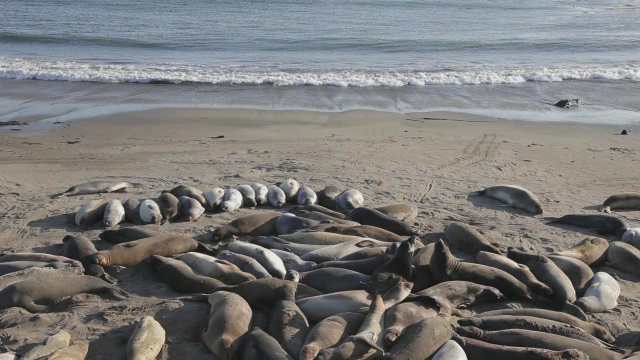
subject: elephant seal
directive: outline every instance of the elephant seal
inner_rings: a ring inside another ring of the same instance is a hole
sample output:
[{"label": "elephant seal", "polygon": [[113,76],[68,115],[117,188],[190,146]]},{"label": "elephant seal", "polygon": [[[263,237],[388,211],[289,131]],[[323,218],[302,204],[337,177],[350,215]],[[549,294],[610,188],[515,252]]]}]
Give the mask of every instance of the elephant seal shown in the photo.
[{"label": "elephant seal", "polygon": [[357,290],[362,289],[362,283],[368,281],[370,276],[350,270],[338,268],[324,268],[305,272],[299,272],[292,270],[287,272],[285,279],[305,284],[326,294],[344,291]]},{"label": "elephant seal", "polygon": [[259,236],[254,242],[259,245],[268,249],[277,249],[281,250],[290,251],[299,256],[301,256],[309,252],[324,248],[324,245],[315,245],[301,244],[290,242],[278,237],[265,237]]},{"label": "elephant seal", "polygon": [[279,216],[276,221],[276,232],[280,235],[284,235],[293,233],[300,230],[311,229],[319,224],[321,222],[301,217],[299,217],[289,213],[286,213]]},{"label": "elephant seal", "polygon": [[323,222],[328,221],[345,226],[355,226],[359,225],[359,223],[349,220],[342,218],[337,218],[326,214],[321,212],[300,210],[299,212],[298,210],[296,216],[306,218],[312,220],[319,221]]},{"label": "elephant seal", "polygon": [[383,329],[383,315],[385,311],[385,306],[382,297],[378,294],[374,294],[366,316],[362,324],[355,335],[349,336],[338,346],[321,350],[316,359],[321,360],[336,360],[367,359],[372,358],[378,350],[384,354],[384,350],[381,346],[380,335]]},{"label": "elephant seal", "polygon": [[93,254],[93,263],[103,266],[114,266],[116,265],[128,267],[134,266],[153,255],[170,256],[195,250],[203,247],[201,244],[189,237],[181,235],[161,235],[152,237],[141,239],[126,243],[117,244],[107,250],[99,251]]},{"label": "elephant seal", "polygon": [[215,256],[219,259],[228,261],[234,264],[244,272],[248,273],[254,276],[258,279],[270,277],[272,276],[269,273],[258,261],[251,257],[246,255],[238,254],[226,250],[220,252]]},{"label": "elephant seal", "polygon": [[579,351],[574,349],[559,351],[554,351],[545,349],[517,347],[498,345],[466,337],[454,336],[453,340],[461,345],[469,359],[515,360],[513,359],[524,360],[589,360],[589,357]]},{"label": "elephant seal", "polygon": [[45,359],[50,360],[84,360],[88,352],[89,346],[89,341],[74,341],[73,344],[65,348],[60,349],[54,352]]},{"label": "elephant seal", "polygon": [[422,320],[406,329],[402,336],[396,342],[389,352],[385,359],[403,360],[418,359],[428,359],[434,354],[452,337],[452,330],[449,321],[449,317],[441,314],[435,317],[430,317]]},{"label": "elephant seal", "polygon": [[107,203],[104,211],[103,222],[104,227],[111,227],[116,225],[124,221],[125,217],[125,210],[120,200],[112,200]]},{"label": "elephant seal", "polygon": [[283,262],[287,271],[293,270],[299,272],[305,272],[314,270],[316,263],[302,260],[298,256],[291,252],[284,250],[274,249],[270,249],[273,253],[277,255]]},{"label": "elephant seal", "polygon": [[134,224],[144,224],[140,216],[140,201],[135,198],[129,198],[123,202],[123,207],[125,210],[125,218],[127,222]]},{"label": "elephant seal", "polygon": [[242,206],[243,202],[243,198],[241,193],[237,189],[230,188],[225,191],[222,204],[220,205],[220,209],[224,212],[230,212],[234,211],[238,209]]},{"label": "elephant seal", "polygon": [[585,292],[589,285],[588,285],[594,275],[594,274],[591,268],[583,262],[574,258],[555,255],[545,255],[549,259],[564,272],[570,280],[576,292],[577,296],[581,296]]},{"label": "elephant seal", "polygon": [[50,268],[59,269],[68,267],[72,267],[72,265],[67,263],[57,262],[44,262],[22,261],[17,261],[15,262],[6,262],[0,263],[0,276],[12,273],[31,268]]},{"label": "elephant seal", "polygon": [[343,235],[329,232],[311,231],[302,231],[298,232],[295,232],[291,234],[281,235],[278,237],[287,241],[298,244],[317,245],[336,245],[360,238],[360,236]]},{"label": "elephant seal", "polygon": [[600,325],[579,319],[576,317],[566,313],[542,309],[529,308],[515,309],[510,309],[497,310],[480,313],[475,316],[481,318],[506,315],[515,316],[525,316],[551,320],[575,326],[586,331],[590,334],[595,336],[604,341],[611,343],[615,341],[615,339],[609,331],[604,327]]},{"label": "elephant seal", "polygon": [[390,217],[376,210],[360,207],[357,208],[352,210],[347,213],[348,218],[363,225],[375,226],[392,232],[398,235],[405,236],[418,235],[408,224]]},{"label": "elephant seal", "polygon": [[299,190],[297,196],[296,203],[303,206],[306,205],[312,205],[316,203],[317,201],[317,195],[314,190],[307,186],[302,186]]},{"label": "elephant seal", "polygon": [[561,269],[545,256],[530,254],[514,249],[510,248],[507,253],[507,257],[515,261],[528,267],[538,280],[544,283],[552,289],[552,298],[557,304],[562,305],[568,303],[574,303],[576,299],[576,292],[570,279]]},{"label": "elephant seal", "polygon": [[50,262],[60,262],[64,263],[69,264],[76,267],[82,267],[81,262],[76,259],[73,259],[68,257],[43,253],[7,253],[0,255],[0,263],[20,261]]},{"label": "elephant seal", "polygon": [[390,231],[374,226],[367,225],[349,226],[344,226],[338,225],[336,226],[332,226],[323,230],[326,232],[361,237],[366,237],[382,241],[389,242],[400,242],[406,239]]},{"label": "elephant seal", "polygon": [[337,209],[338,206],[337,201],[338,196],[343,192],[343,189],[332,185],[327,185],[324,189],[317,193],[318,199],[318,204],[329,209]]},{"label": "elephant seal", "polygon": [[116,279],[107,274],[102,266],[93,262],[93,256],[97,251],[93,242],[89,239],[80,235],[66,235],[62,241],[64,243],[62,252],[63,256],[80,261],[87,275],[96,276],[110,283],[115,283]]},{"label": "elephant seal", "polygon": [[182,214],[183,218],[187,221],[195,221],[205,212],[205,208],[196,200],[192,198],[186,196],[182,196],[178,199],[182,207]]},{"label": "elephant seal", "polygon": [[267,193],[268,195],[268,190],[266,186],[262,184],[258,183],[253,183],[251,186],[253,189],[255,193],[255,197],[257,205],[264,205],[268,204]]},{"label": "elephant seal", "polygon": [[609,247],[609,243],[606,239],[594,237],[589,237],[567,250],[555,253],[552,254],[555,255],[569,257],[577,259],[589,266],[595,266],[599,265],[605,261],[607,256],[607,251]]},{"label": "elephant seal", "polygon": [[40,277],[56,276],[77,275],[82,275],[85,270],[81,267],[70,267],[63,267],[61,268],[47,267],[29,268],[0,276],[0,290],[1,290],[12,284],[28,279]]},{"label": "elephant seal", "polygon": [[44,312],[48,310],[48,305],[59,299],[81,293],[105,293],[119,300],[124,299],[129,296],[126,292],[102,280],[92,276],[84,275],[65,275],[63,276],[50,276],[38,278],[32,278],[11,284],[0,291],[0,310],[16,306],[21,307],[32,313]]},{"label": "elephant seal", "polygon": [[235,285],[247,281],[255,280],[257,277],[242,271],[235,265],[225,260],[221,260],[211,256],[194,252],[189,252],[178,256],[178,259],[184,262],[196,272],[205,276],[219,280],[228,285]]},{"label": "elephant seal", "polygon": [[301,259],[318,263],[334,260],[338,260],[365,248],[382,247],[388,247],[390,244],[372,239],[360,238],[343,243],[329,246],[325,246],[319,249],[308,252],[302,255]]},{"label": "elephant seal", "polygon": [[150,237],[157,235],[153,232],[135,227],[126,227],[121,229],[113,230],[107,230],[102,232],[98,237],[102,240],[114,244],[124,243]]},{"label": "elephant seal", "polygon": [[490,286],[486,286],[466,281],[446,281],[414,294],[408,296],[407,301],[421,301],[427,303],[432,299],[441,307],[441,313],[455,314],[458,315],[456,309],[465,309],[476,304],[488,302],[499,302],[505,299],[504,295],[497,289]]},{"label": "elephant seal", "polygon": [[269,185],[267,189],[268,189],[267,198],[270,205],[276,208],[282,208],[286,204],[287,198],[285,192],[279,187],[275,185]]},{"label": "elephant seal", "polygon": [[476,263],[497,268],[506,272],[512,275],[526,285],[531,291],[543,296],[550,296],[553,292],[549,286],[539,281],[527,266],[518,263],[504,256],[489,252],[480,251],[476,254],[475,259]]},{"label": "elephant seal", "polygon": [[337,212],[323,206],[315,204],[303,205],[305,206],[299,205],[295,206],[288,212],[298,215],[302,212],[306,211],[309,212],[316,212],[324,214],[332,217],[338,219],[346,219],[345,215],[339,212]]},{"label": "elephant seal", "polygon": [[446,238],[457,248],[472,255],[482,251],[498,254],[502,253],[497,247],[493,245],[473,226],[457,222],[453,222],[446,227],[445,232]]},{"label": "elephant seal", "polygon": [[466,354],[462,347],[456,342],[452,340],[449,340],[433,355],[432,360],[467,360]]},{"label": "elephant seal", "polygon": [[178,218],[182,215],[182,210],[183,206],[180,200],[172,194],[167,192],[168,193],[163,193],[156,199],[156,203],[158,204],[162,218],[161,224],[172,222]]},{"label": "elephant seal", "polygon": [[482,285],[494,287],[511,299],[526,300],[533,300],[533,294],[528,290],[527,286],[508,273],[498,269],[478,264],[460,262],[454,258],[442,240],[437,240],[431,260],[430,267],[431,273],[437,282],[442,282],[456,280],[469,281]]},{"label": "elephant seal", "polygon": [[536,196],[530,191],[521,187],[513,185],[498,185],[496,186],[488,187],[483,190],[471,193],[470,195],[482,195],[497,199],[507,203],[503,206],[513,207],[538,215],[543,213],[542,205]]},{"label": "elephant seal", "polygon": [[346,189],[336,198],[337,208],[343,211],[353,210],[359,207],[363,206],[364,200],[363,196],[361,192],[355,189]]},{"label": "elephant seal", "polygon": [[179,185],[170,190],[165,190],[161,192],[168,192],[172,194],[177,198],[179,198],[182,196],[186,196],[194,199],[198,201],[203,207],[206,203],[206,200],[204,194],[201,190],[188,186],[183,185]]},{"label": "elephant seal", "polygon": [[640,210],[640,193],[631,192],[629,193],[625,193],[613,195],[606,199],[600,208],[599,211],[607,213],[610,213],[612,209],[616,210],[620,209],[631,210]]},{"label": "elephant seal", "polygon": [[203,195],[205,199],[206,204],[210,211],[216,211],[220,209],[220,205],[222,204],[224,195],[225,193],[224,189],[220,188],[211,188],[204,191]]},{"label": "elephant seal", "polygon": [[549,220],[547,224],[557,223],[558,224],[570,225],[595,230],[598,234],[603,235],[607,234],[614,235],[621,238],[629,227],[624,221],[612,215],[598,214],[571,214],[556,218],[550,217],[544,219]]},{"label": "elephant seal", "polygon": [[639,249],[640,249],[640,228],[629,228],[623,235],[620,241],[630,244],[635,247]]},{"label": "elephant seal", "polygon": [[387,348],[391,347],[408,327],[426,318],[437,316],[440,312],[440,306],[434,301],[429,302],[421,301],[412,301],[408,300],[404,302],[393,306],[385,312],[384,319],[385,329],[383,339],[384,343]]},{"label": "elephant seal", "polygon": [[352,270],[364,274],[371,274],[390,259],[392,257],[388,255],[379,255],[374,257],[358,260],[349,261],[345,260],[341,260],[329,261],[318,264],[313,269],[328,268],[340,268]]},{"label": "elephant seal", "polygon": [[47,356],[58,350],[68,347],[70,341],[71,335],[66,331],[63,330],[51,336],[50,336],[45,340],[44,344],[36,346],[23,355],[20,359],[33,360],[39,359]]},{"label": "elephant seal", "polygon": [[365,318],[365,314],[351,312],[337,314],[324,319],[311,328],[300,351],[299,356],[299,360],[311,360],[315,359],[319,352],[324,349],[331,348],[340,344],[349,336],[354,335],[361,326]]},{"label": "elephant seal", "polygon": [[[236,293],[242,297],[254,308],[263,308],[272,309],[277,302],[282,299],[282,287],[292,287],[296,284],[291,281],[271,277],[267,278],[259,279],[231,286],[223,286],[217,289],[217,291],[224,291]],[[296,299],[303,299],[309,297],[314,297],[322,294],[321,292],[303,284],[298,284],[295,293]]]},{"label": "elephant seal", "polygon": [[393,204],[374,208],[374,209],[390,217],[394,218],[398,220],[407,222],[412,220],[416,218],[418,213],[418,209],[415,205],[401,204]]},{"label": "elephant seal", "polygon": [[237,359],[242,360],[252,360],[256,359],[267,360],[294,360],[280,345],[274,338],[266,333],[258,327],[255,327],[243,337],[242,342],[238,349]]},{"label": "elephant seal", "polygon": [[246,207],[250,207],[252,208],[257,206],[257,202],[255,198],[256,194],[255,195],[255,190],[249,185],[241,185],[237,187],[237,189],[242,195],[243,199],[243,206]]},{"label": "elephant seal", "polygon": [[620,296],[620,286],[616,280],[608,274],[604,272],[599,272],[594,275],[590,285],[583,297],[577,300],[576,303],[580,308],[586,312],[592,313],[609,311],[618,305],[618,296]]},{"label": "elephant seal", "polygon": [[251,324],[252,314],[252,310],[249,304],[240,296],[234,293],[222,291],[218,291],[208,296],[208,302],[211,306],[208,325],[201,337],[208,349],[219,359],[231,359],[237,351],[241,341],[241,337],[249,331]]},{"label": "elephant seal", "polygon": [[276,223],[277,217],[281,215],[281,213],[275,212],[262,212],[238,218],[234,220],[229,224],[220,226],[215,229],[212,234],[212,241],[215,242],[226,239],[232,236],[270,236],[276,234]]},{"label": "elephant seal", "polygon": [[286,201],[290,203],[296,203],[298,193],[300,189],[300,184],[294,179],[290,178],[281,183],[279,186],[284,192],[286,197]]},{"label": "elephant seal", "polygon": [[179,260],[161,256],[155,255],[150,257],[150,262],[162,282],[166,284],[176,292],[185,293],[210,293],[225,285],[224,283],[216,279],[196,274],[187,264]]},{"label": "elephant seal", "polygon": [[146,199],[141,202],[139,208],[139,216],[143,224],[156,224],[162,221],[162,215],[160,209],[158,205],[155,201],[150,199]]},{"label": "elephant seal", "polygon": [[377,274],[388,273],[396,274],[408,281],[411,281],[413,268],[412,266],[413,254],[416,242],[420,242],[418,238],[414,236],[402,242],[397,249],[395,254],[391,259],[372,274],[372,278],[376,278]]},{"label": "elephant seal", "polygon": [[618,270],[640,276],[640,267],[637,266],[640,264],[640,250],[627,243],[618,241],[611,243],[607,252],[607,261],[606,265]]},{"label": "elephant seal", "polygon": [[484,331],[477,328],[469,327],[459,327],[455,329],[459,335],[476,339],[500,345],[510,346],[539,348],[560,351],[568,349],[576,349],[593,359],[606,360],[621,360],[623,355],[586,342],[564,337],[558,335],[535,331],[525,330],[518,330]]},{"label": "elephant seal", "polygon": [[268,333],[274,337],[291,357],[297,358],[310,329],[309,323],[305,316],[296,304],[295,299],[296,283],[291,286],[279,288],[281,299],[275,303],[272,312],[272,317],[268,329]]},{"label": "elephant seal", "polygon": [[156,358],[161,351],[165,341],[166,333],[162,326],[151,316],[145,316],[137,323],[129,340],[126,347],[127,359],[144,360],[152,360]]},{"label": "elephant seal", "polygon": [[110,200],[102,198],[98,199],[91,200],[84,204],[77,212],[75,216],[75,224],[78,226],[88,226],[104,218],[104,211],[109,201]]},{"label": "elephant seal", "polygon": [[228,245],[228,249],[236,253],[246,255],[251,257],[258,261],[272,276],[283,279],[286,273],[286,269],[281,259],[271,251],[267,249],[257,245],[239,241],[234,241]]},{"label": "elephant seal", "polygon": [[50,197],[54,198],[59,197],[64,195],[68,196],[72,196],[90,194],[108,193],[112,192],[121,191],[126,191],[127,187],[131,187],[131,184],[127,182],[99,181],[94,181],[76,185],[71,187],[62,193],[55,194]]}]

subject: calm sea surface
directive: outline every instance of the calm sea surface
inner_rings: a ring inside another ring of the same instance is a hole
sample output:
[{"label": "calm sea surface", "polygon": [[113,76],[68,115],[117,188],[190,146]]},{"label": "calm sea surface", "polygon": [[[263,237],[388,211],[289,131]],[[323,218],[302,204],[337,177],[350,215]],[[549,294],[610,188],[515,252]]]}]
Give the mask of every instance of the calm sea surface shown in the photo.
[{"label": "calm sea surface", "polygon": [[[336,111],[355,108],[366,108],[397,111],[456,109],[528,120],[557,120],[629,123],[640,119],[640,1],[526,1],[505,0],[497,1],[315,0],[287,1],[143,0],[135,1],[111,0],[0,0],[0,106],[0,121],[27,115],[36,111],[23,104],[35,101],[58,116],[83,110],[82,103],[98,108],[106,106],[155,105],[305,109]],[[550,109],[548,104],[567,97],[583,98],[586,107],[570,114]],[[64,111],[51,107],[55,97],[70,106]],[[541,118],[533,114],[541,111],[546,115]]]}]

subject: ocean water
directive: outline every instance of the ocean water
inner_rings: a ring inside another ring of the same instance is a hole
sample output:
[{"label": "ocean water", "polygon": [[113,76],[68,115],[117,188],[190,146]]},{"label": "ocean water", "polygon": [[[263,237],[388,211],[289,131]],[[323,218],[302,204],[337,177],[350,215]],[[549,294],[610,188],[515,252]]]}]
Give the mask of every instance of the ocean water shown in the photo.
[{"label": "ocean water", "polygon": [[[357,108],[399,111],[460,110],[523,120],[576,121],[604,123],[632,123],[640,119],[640,0],[579,1],[575,0],[505,1],[457,0],[439,1],[415,0],[249,0],[168,0],[158,1],[88,0],[82,1],[0,0],[0,121],[50,112],[49,120],[86,116],[95,112],[153,106],[195,106],[338,111]],[[581,97],[586,106],[571,112],[555,110],[550,105],[561,98]]]}]

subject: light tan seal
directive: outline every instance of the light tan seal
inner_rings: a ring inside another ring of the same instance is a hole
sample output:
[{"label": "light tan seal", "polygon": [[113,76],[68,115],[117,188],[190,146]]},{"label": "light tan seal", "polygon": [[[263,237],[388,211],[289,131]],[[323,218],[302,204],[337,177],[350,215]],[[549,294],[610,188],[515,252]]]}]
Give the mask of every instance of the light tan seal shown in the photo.
[{"label": "light tan seal", "polygon": [[640,276],[640,254],[640,250],[629,244],[619,241],[611,243],[607,252],[607,265],[618,270]]},{"label": "light tan seal", "polygon": [[240,344],[240,338],[250,330],[252,314],[252,310],[249,304],[240,296],[231,292],[219,291],[208,296],[208,302],[211,306],[208,325],[202,336],[202,340],[210,351],[219,359],[232,359]]},{"label": "light tan seal", "polygon": [[457,222],[453,222],[446,227],[445,232],[446,238],[457,248],[469,254],[475,254],[481,251],[489,252],[498,254],[502,253],[497,247],[493,245],[473,226]]},{"label": "light tan seal", "polygon": [[286,198],[286,202],[291,203],[296,203],[298,193],[300,189],[300,184],[294,179],[289,178],[280,184],[279,187],[284,191]]},{"label": "light tan seal", "polygon": [[588,237],[583,240],[571,248],[557,253],[552,253],[552,255],[556,255],[569,257],[577,259],[589,266],[598,266],[606,260],[607,252],[610,243],[605,239],[596,237]]},{"label": "light tan seal", "polygon": [[418,209],[415,205],[401,204],[393,204],[374,208],[374,209],[381,212],[386,215],[396,219],[402,221],[408,222],[416,218],[418,213]]},{"label": "light tan seal", "polygon": [[340,344],[349,336],[354,335],[361,326],[365,318],[365,314],[350,312],[338,314],[327,318],[319,322],[310,330],[300,351],[299,360],[311,360],[315,359],[319,352],[324,349],[331,348]]},{"label": "light tan seal", "polygon": [[480,264],[494,267],[507,272],[522,282],[535,293],[544,296],[550,296],[553,292],[549,286],[539,281],[527,266],[520,264],[504,256],[489,252],[479,251],[475,257],[475,261]]},{"label": "light tan seal", "polygon": [[494,198],[502,201],[507,204],[503,206],[513,207],[538,215],[543,213],[542,205],[536,196],[530,191],[522,187],[513,185],[498,185],[486,188],[483,190],[471,193],[470,195],[482,195]]},{"label": "light tan seal", "polygon": [[51,197],[54,198],[65,195],[68,196],[72,196],[89,194],[93,194],[106,193],[119,191],[124,192],[129,187],[131,187],[131,184],[127,182],[99,181],[93,181],[73,186],[62,193],[52,195]]},{"label": "light tan seal", "polygon": [[229,224],[220,226],[215,229],[212,234],[212,241],[218,241],[226,239],[232,236],[270,236],[276,234],[276,218],[282,214],[278,212],[269,212],[262,212],[241,217],[234,220]]},{"label": "light tan seal", "polygon": [[31,360],[35,360],[49,355],[56,351],[67,347],[69,344],[71,336],[67,331],[63,330],[51,336],[46,339],[44,344],[35,347],[23,355],[20,359]]},{"label": "light tan seal", "polygon": [[160,235],[115,245],[109,249],[96,252],[93,256],[94,263],[103,266],[114,266],[116,265],[129,267],[134,266],[153,255],[170,256],[195,250],[202,247],[196,240],[182,235]]},{"label": "light tan seal", "polygon": [[127,357],[128,360],[154,360],[158,355],[162,349],[165,339],[166,332],[161,325],[151,316],[144,316],[135,327],[126,347]]},{"label": "light tan seal", "polygon": [[589,286],[589,282],[593,279],[594,274],[591,268],[583,262],[574,258],[556,255],[547,255],[546,257],[548,258],[565,273],[572,283],[577,295],[580,296],[584,293]]},{"label": "light tan seal", "polygon": [[452,337],[452,330],[450,324],[450,319],[448,315],[441,314],[435,317],[429,317],[407,328],[403,334],[396,342],[389,352],[385,359],[403,360],[424,359],[428,359],[437,352],[440,347]]},{"label": "light tan seal", "polygon": [[290,356],[294,358],[298,356],[310,329],[309,323],[304,314],[296,304],[295,299],[296,283],[291,286],[286,286],[279,289],[281,293],[281,299],[276,302],[272,310],[272,317],[268,329],[268,333],[276,339]]},{"label": "light tan seal", "polygon": [[237,266],[225,260],[221,260],[211,256],[194,252],[188,252],[177,257],[196,272],[205,276],[217,279],[228,285],[235,285],[247,281],[255,280],[256,277],[239,269]]},{"label": "light tan seal", "polygon": [[613,195],[606,199],[602,205],[599,210],[606,213],[611,213],[611,210],[618,210],[622,209],[627,210],[640,210],[640,193],[634,192],[628,192],[630,193],[625,193]]},{"label": "light tan seal", "polygon": [[78,226],[87,226],[91,225],[100,220],[104,218],[104,212],[106,207],[109,202],[108,199],[101,198],[97,199],[91,200],[84,204],[78,211],[75,216],[75,224]]},{"label": "light tan seal", "polygon": [[307,186],[302,186],[299,190],[297,196],[297,201],[296,201],[298,205],[312,205],[316,203],[317,201],[317,195],[314,190]]},{"label": "light tan seal", "polygon": [[89,346],[89,341],[74,341],[73,344],[65,348],[63,348],[54,352],[45,359],[48,360],[84,360],[88,352]]}]

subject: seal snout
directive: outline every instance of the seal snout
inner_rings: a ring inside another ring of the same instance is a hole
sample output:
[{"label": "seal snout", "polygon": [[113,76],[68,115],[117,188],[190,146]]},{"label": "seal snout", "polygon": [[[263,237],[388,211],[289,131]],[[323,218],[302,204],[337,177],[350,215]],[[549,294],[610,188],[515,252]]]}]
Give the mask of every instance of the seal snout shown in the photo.
[{"label": "seal snout", "polygon": [[95,263],[102,266],[107,266],[107,261],[106,257],[100,254],[97,253],[93,255],[93,259],[94,263]]},{"label": "seal snout", "polygon": [[396,326],[391,328],[387,329],[384,334],[384,342],[387,347],[391,347],[396,341],[399,336],[399,331]]}]

